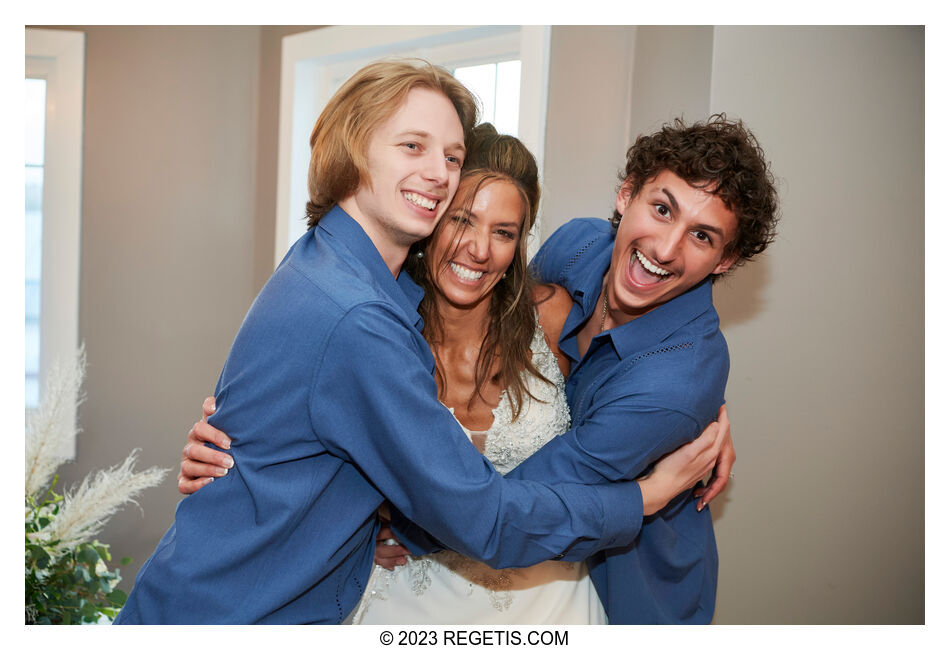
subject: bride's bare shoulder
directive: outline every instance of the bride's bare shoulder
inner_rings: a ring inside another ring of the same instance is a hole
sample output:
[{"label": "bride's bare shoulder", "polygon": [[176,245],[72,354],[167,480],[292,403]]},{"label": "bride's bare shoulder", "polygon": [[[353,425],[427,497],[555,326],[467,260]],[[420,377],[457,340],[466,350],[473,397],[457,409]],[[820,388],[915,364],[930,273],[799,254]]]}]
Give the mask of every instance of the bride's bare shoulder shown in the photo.
[{"label": "bride's bare shoulder", "polygon": [[540,284],[535,288],[533,296],[539,316],[539,322],[544,333],[548,346],[557,356],[562,371],[566,376],[569,363],[559,348],[558,342],[564,325],[570,312],[573,302],[567,291],[561,286],[553,284]]}]

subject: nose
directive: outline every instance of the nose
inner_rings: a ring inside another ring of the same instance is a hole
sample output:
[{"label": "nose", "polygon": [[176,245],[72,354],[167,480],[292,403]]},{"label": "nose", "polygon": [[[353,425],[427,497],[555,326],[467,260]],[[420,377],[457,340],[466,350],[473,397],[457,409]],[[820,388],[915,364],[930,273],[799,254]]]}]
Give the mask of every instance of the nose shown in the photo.
[{"label": "nose", "polygon": [[488,260],[490,253],[490,238],[488,233],[479,228],[469,228],[465,235],[465,244],[468,252],[475,262],[483,263]]},{"label": "nose", "polygon": [[440,152],[432,151],[426,156],[423,174],[425,178],[441,186],[447,184],[449,177],[449,171],[448,164],[444,156]]},{"label": "nose", "polygon": [[655,239],[654,254],[658,263],[662,265],[671,263],[678,257],[679,253],[685,233],[681,232],[678,228],[671,228]]}]

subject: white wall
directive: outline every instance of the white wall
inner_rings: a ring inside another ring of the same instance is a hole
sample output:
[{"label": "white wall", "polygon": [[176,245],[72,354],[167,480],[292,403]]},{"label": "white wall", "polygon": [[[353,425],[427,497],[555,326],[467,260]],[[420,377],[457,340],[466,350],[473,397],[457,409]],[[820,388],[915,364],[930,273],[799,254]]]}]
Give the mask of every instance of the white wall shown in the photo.
[{"label": "white wall", "polygon": [[618,180],[617,175],[627,147],[633,59],[636,28],[627,26],[607,27],[553,27],[551,38],[549,92],[540,218],[541,238],[545,238],[570,219],[612,214]]}]

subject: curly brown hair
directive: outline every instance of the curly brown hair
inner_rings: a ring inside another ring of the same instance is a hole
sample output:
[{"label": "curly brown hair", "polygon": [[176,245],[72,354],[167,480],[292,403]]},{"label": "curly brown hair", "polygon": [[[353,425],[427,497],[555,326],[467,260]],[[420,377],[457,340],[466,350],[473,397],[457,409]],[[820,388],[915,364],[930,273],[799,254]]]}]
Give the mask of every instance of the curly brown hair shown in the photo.
[{"label": "curly brown hair", "polygon": [[[470,406],[479,397],[481,388],[489,382],[505,387],[512,406],[513,419],[517,419],[525,399],[531,396],[524,379],[525,371],[548,382],[532,363],[530,345],[536,329],[534,290],[537,284],[528,267],[527,252],[528,234],[536,219],[540,200],[540,187],[536,161],[525,145],[515,137],[498,133],[490,123],[483,123],[474,128],[466,142],[467,149],[458,192],[432,235],[411,247],[404,268],[425,291],[419,310],[425,322],[423,334],[430,346],[437,347],[442,335],[442,321],[437,302],[438,289],[434,282],[432,269],[441,266],[446,260],[434,260],[429,242],[445,228],[455,227],[448,217],[455,209],[470,208],[479,189],[492,182],[506,182],[512,184],[521,196],[524,214],[517,252],[503,279],[492,289],[488,326],[482,342],[475,368],[475,389],[470,398]],[[441,397],[444,387],[444,376],[436,354],[436,379]]]},{"label": "curly brown hair", "polygon": [[[620,176],[623,185],[629,185],[632,197],[636,196],[645,184],[665,170],[671,171],[691,185],[719,197],[738,220],[737,235],[725,248],[725,255],[738,255],[733,268],[763,251],[775,239],[778,204],[774,178],[757,139],[741,120],[729,120],[725,114],[714,114],[705,121],[688,125],[680,117],[665,125],[657,133],[639,136],[627,152],[626,166]],[[615,210],[611,223],[615,230],[619,226],[621,215]]]}]

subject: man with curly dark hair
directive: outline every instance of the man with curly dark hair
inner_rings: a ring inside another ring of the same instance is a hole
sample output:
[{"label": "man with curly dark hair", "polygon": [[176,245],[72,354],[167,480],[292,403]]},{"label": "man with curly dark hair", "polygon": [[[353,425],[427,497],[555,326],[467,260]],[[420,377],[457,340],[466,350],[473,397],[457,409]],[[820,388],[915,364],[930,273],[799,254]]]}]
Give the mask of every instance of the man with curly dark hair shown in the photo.
[{"label": "man with curly dark hair", "polygon": [[[646,182],[664,170],[671,171],[692,186],[718,197],[736,216],[738,229],[735,237],[726,246],[726,254],[738,253],[733,269],[763,251],[774,240],[777,217],[777,198],[773,177],[756,138],[740,121],[731,121],[723,114],[715,114],[705,122],[689,126],[679,117],[652,135],[641,135],[628,150],[626,165],[620,177],[630,196],[636,196]],[[614,229],[618,228],[622,215],[618,208],[610,222]]]},{"label": "man with curly dark hair", "polygon": [[[566,388],[574,427],[542,448],[508,475],[516,479],[555,476],[566,482],[618,481],[644,475],[660,458],[699,435],[722,407],[730,359],[712,300],[712,280],[764,250],[775,234],[777,204],[774,180],[756,139],[742,123],[717,115],[691,126],[678,119],[653,134],[639,137],[629,149],[612,219],[575,219],[557,230],[544,244],[532,263],[542,280],[564,286],[573,303],[558,342],[572,364]],[[715,605],[718,559],[707,501],[724,486],[735,456],[730,443],[710,482],[691,491],[701,499],[694,509],[689,489],[644,521],[639,538],[628,547],[600,552],[588,560],[590,572],[611,624],[710,623]],[[569,448],[587,462],[567,464],[559,460]]]}]

